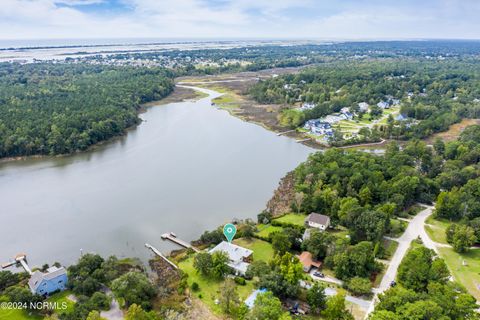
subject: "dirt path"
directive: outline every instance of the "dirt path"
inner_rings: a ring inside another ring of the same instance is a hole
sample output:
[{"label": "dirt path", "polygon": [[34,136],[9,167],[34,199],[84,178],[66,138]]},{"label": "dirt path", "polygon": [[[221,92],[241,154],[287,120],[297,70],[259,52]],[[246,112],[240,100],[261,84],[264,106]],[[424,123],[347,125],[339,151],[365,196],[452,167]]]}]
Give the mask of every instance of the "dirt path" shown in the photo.
[{"label": "dirt path", "polygon": [[203,320],[223,320],[224,318],[218,316],[212,313],[206,305],[199,300],[195,298],[191,299],[191,304],[188,312],[185,317],[185,319],[194,320],[202,319]]}]

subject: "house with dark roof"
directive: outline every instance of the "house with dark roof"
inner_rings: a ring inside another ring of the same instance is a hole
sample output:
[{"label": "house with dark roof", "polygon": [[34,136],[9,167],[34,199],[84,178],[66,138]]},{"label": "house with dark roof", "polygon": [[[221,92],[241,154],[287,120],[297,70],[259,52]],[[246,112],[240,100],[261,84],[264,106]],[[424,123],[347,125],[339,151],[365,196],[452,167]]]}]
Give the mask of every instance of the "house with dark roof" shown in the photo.
[{"label": "house with dark roof", "polygon": [[320,230],[325,230],[329,227],[330,223],[330,219],[328,216],[316,213],[310,213],[305,220],[305,225],[312,228],[316,228]]},{"label": "house with dark roof", "polygon": [[48,268],[46,272],[37,271],[33,272],[29,281],[28,284],[32,293],[40,295],[45,296],[57,291],[61,291],[65,290],[68,281],[67,270],[63,267],[58,268],[58,267],[53,266]]}]

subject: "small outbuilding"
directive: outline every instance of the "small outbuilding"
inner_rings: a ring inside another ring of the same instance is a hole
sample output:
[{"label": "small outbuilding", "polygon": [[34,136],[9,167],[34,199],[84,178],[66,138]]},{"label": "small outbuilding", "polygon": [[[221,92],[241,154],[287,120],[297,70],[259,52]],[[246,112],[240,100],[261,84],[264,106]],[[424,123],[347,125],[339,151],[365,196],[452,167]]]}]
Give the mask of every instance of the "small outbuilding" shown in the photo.
[{"label": "small outbuilding", "polygon": [[310,213],[305,220],[305,225],[309,227],[316,228],[323,231],[327,229],[329,227],[330,223],[330,219],[328,216],[316,213]]},{"label": "small outbuilding", "polygon": [[303,271],[307,273],[310,272],[310,271],[312,267],[316,267],[317,269],[321,267],[321,262],[313,260],[313,257],[311,253],[307,251],[305,251],[301,253],[301,254],[297,256],[299,260],[303,267]]}]

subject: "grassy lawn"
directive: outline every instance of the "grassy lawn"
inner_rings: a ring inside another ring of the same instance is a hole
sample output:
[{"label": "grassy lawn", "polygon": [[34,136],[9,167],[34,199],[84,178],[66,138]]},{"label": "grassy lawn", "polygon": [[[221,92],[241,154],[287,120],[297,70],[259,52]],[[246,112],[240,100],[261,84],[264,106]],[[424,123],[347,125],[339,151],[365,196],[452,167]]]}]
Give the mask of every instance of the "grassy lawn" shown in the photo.
[{"label": "grassy lawn", "polygon": [[74,305],[75,303],[67,298],[72,292],[67,290],[67,291],[60,292],[53,295],[49,298],[46,300],[49,302],[54,302],[58,304],[56,305],[62,306],[64,302],[65,303],[67,307],[65,310],[60,309],[55,312],[58,313],[69,313],[73,311]]},{"label": "grassy lawn", "polygon": [[288,214],[276,219],[275,220],[282,223],[288,223],[296,225],[303,226],[306,216],[302,214],[297,214],[291,213],[289,214]]},{"label": "grassy lawn", "polygon": [[[455,280],[463,285],[468,291],[471,294],[478,300],[480,300],[480,250],[478,249],[471,250],[464,254],[456,253],[452,248],[439,248],[440,256],[444,258]],[[465,260],[466,266],[462,265]]]},{"label": "grassy lawn", "polygon": [[257,239],[253,239],[249,240],[244,238],[234,239],[233,243],[253,251],[253,260],[261,260],[266,262],[270,261],[273,257],[274,253],[272,246],[269,242]]},{"label": "grassy lawn", "polygon": [[[0,320],[21,320],[25,319],[32,320],[39,320],[44,318],[39,315],[34,314],[30,314],[26,311],[22,310],[10,310],[0,309]],[[61,309],[56,310],[56,314],[66,313],[70,313],[73,309],[75,303],[71,301],[66,297],[72,293],[69,291],[63,291],[65,292],[56,293],[46,300],[49,302],[55,302],[58,306],[62,306],[62,303],[66,303],[67,308],[65,310]]]},{"label": "grassy lawn", "polygon": [[[34,314],[30,315],[27,311],[23,310],[15,309],[6,309],[0,308],[0,320],[39,320],[43,318],[43,317]],[[0,302],[8,301],[8,298],[4,297],[5,296],[0,296]]]},{"label": "grassy lawn", "polygon": [[259,231],[256,233],[258,236],[265,237],[269,237],[269,236],[271,233],[283,230],[283,228],[279,226],[273,226],[269,224],[268,225],[260,224],[257,227]]},{"label": "grassy lawn", "polygon": [[430,238],[434,241],[440,243],[447,244],[446,236],[445,232],[451,222],[450,222],[446,220],[439,220],[432,218],[434,217],[429,217],[426,222],[425,229]]},{"label": "grassy lawn", "polygon": [[26,311],[22,310],[7,310],[1,309],[0,312],[0,320],[37,320],[44,319],[40,316],[36,315],[29,315]]},{"label": "grassy lawn", "polygon": [[[194,281],[199,285],[199,292],[191,292],[198,297],[214,312],[218,314],[222,313],[221,309],[219,305],[215,304],[215,300],[219,298],[221,285],[223,282],[222,280],[218,280],[206,278],[197,273],[193,265],[193,256],[179,263],[179,266],[181,270],[188,274],[188,284],[190,287]],[[247,284],[244,286],[237,285],[237,289],[241,300],[245,300],[251,293],[254,288],[252,281],[247,281]]]}]

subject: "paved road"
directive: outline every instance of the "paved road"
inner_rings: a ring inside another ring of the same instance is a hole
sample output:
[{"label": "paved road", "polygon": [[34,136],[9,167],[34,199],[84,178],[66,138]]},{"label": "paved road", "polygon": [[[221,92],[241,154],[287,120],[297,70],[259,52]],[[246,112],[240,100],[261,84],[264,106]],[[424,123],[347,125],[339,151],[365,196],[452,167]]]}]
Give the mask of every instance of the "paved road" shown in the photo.
[{"label": "paved road", "polygon": [[309,273],[312,279],[316,281],[321,281],[335,284],[341,286],[343,285],[343,281],[333,277],[325,276],[323,278],[315,276],[314,274],[317,270],[316,269],[312,269]]},{"label": "paved road", "polygon": [[110,305],[110,310],[106,311],[101,311],[100,316],[103,318],[110,320],[123,320],[124,316],[122,310],[121,310],[118,302],[115,298],[111,290],[107,288],[105,293],[112,298],[111,307]]},{"label": "paved road", "polygon": [[398,247],[389,264],[386,272],[378,288],[374,289],[375,296],[371,304],[368,309],[367,315],[373,311],[378,294],[382,293],[390,287],[390,283],[395,280],[400,263],[407,252],[412,241],[420,236],[420,237],[423,242],[424,246],[433,250],[438,253],[437,247],[427,234],[424,227],[426,219],[431,215],[434,208],[433,206],[426,206],[426,209],[420,212],[412,219],[411,219],[407,228],[401,237],[395,240],[399,243]]}]

